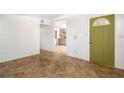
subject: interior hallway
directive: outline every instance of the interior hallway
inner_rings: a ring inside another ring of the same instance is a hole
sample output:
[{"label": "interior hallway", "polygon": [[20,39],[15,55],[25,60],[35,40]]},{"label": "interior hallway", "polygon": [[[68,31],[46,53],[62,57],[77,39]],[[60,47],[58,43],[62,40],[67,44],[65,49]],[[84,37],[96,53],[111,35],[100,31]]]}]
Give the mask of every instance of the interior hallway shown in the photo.
[{"label": "interior hallway", "polygon": [[121,70],[104,66],[97,65],[95,64],[91,64],[79,59],[74,58],[58,53],[50,52],[43,50],[42,49],[41,54],[16,60],[2,63],[0,63],[0,77],[5,77],[10,78],[8,77],[22,78],[22,77],[24,78],[29,77],[27,78],[40,77],[53,78],[63,77],[67,78],[80,77],[88,77],[92,78],[93,77],[113,77],[124,77],[124,70]]},{"label": "interior hallway", "polygon": [[56,50],[57,53],[66,54],[66,46],[64,45],[57,45],[57,52]]}]

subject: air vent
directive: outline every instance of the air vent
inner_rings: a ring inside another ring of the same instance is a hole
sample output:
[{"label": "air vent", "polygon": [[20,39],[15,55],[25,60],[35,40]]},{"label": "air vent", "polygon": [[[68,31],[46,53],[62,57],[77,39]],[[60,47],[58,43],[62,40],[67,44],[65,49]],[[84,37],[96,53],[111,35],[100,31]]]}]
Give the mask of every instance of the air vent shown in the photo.
[{"label": "air vent", "polygon": [[41,20],[41,23],[44,23],[44,20]]}]

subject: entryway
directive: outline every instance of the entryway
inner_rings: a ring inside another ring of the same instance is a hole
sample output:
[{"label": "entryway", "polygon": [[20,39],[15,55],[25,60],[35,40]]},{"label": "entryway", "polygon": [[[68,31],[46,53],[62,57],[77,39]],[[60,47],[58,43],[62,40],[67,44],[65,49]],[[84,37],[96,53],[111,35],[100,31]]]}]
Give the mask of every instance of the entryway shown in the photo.
[{"label": "entryway", "polygon": [[104,16],[92,18],[90,20],[90,61],[93,62],[100,64],[114,66],[114,47],[115,49],[114,45],[115,39],[114,41],[115,37],[114,38],[115,30],[115,19],[114,15],[106,15],[108,16]]}]

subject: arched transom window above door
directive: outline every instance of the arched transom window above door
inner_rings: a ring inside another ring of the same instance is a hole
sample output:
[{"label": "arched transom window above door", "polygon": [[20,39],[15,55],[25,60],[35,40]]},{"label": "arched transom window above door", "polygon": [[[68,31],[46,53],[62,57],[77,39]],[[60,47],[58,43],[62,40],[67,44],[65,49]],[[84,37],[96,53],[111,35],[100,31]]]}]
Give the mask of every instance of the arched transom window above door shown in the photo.
[{"label": "arched transom window above door", "polygon": [[104,18],[99,18],[95,20],[93,24],[93,26],[101,26],[106,25],[110,25],[110,23],[108,19]]}]

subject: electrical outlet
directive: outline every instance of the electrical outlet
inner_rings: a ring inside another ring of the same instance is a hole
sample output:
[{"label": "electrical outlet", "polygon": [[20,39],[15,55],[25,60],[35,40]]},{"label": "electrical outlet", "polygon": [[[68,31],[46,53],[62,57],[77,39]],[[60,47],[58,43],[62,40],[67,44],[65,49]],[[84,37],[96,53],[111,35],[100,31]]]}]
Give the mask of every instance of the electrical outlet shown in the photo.
[{"label": "electrical outlet", "polygon": [[77,39],[77,35],[74,35],[74,39]]},{"label": "electrical outlet", "polygon": [[8,52],[4,52],[3,54],[6,55],[8,55]]}]

